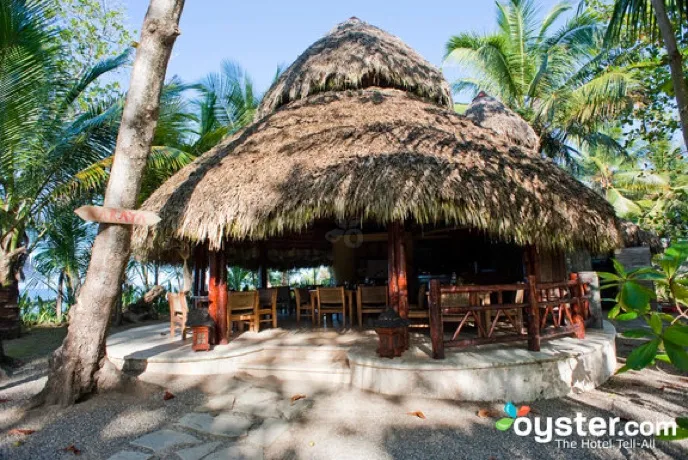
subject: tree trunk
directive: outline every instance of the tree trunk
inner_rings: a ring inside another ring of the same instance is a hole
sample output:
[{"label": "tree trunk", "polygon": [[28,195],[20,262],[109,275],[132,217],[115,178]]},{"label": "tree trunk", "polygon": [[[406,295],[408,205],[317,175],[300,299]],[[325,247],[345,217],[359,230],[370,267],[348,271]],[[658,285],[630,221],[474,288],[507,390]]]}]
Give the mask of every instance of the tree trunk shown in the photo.
[{"label": "tree trunk", "polygon": [[[72,311],[68,333],[61,347],[51,357],[49,377],[45,387],[34,402],[65,406],[73,404],[94,391],[101,377],[105,381],[109,376],[105,373],[100,377],[96,372],[108,363],[105,357],[105,339],[111,312],[120,291],[121,280],[129,257],[131,228],[125,225],[101,224],[93,246],[91,259],[85,281]],[[160,98],[167,65],[175,39],[179,34],[178,24],[185,0],[151,0],[144,22],[131,75],[130,87],[126,99],[109,182],[105,193],[104,206],[128,209],[135,208],[142,176],[151,147],[159,112]]]},{"label": "tree trunk", "polygon": [[56,319],[58,324],[62,324],[63,308],[62,310],[63,299],[64,275],[64,271],[61,270],[58,279],[57,289],[56,304]]},{"label": "tree trunk", "polygon": [[664,0],[651,0],[659,29],[668,55],[670,70],[674,88],[680,119],[684,142],[684,146],[688,147],[688,86],[684,77],[683,68],[682,56],[678,50],[676,36],[673,27],[667,14]]}]

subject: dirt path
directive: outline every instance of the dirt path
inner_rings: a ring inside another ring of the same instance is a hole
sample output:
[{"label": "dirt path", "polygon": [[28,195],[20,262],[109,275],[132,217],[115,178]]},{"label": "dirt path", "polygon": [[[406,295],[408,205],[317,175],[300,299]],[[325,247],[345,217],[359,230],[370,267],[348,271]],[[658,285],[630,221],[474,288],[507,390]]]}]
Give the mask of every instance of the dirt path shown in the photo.
[{"label": "dirt path", "polygon": [[[38,352],[58,342],[58,331],[36,332],[33,340],[7,347],[22,352],[27,363],[0,386],[0,459],[65,459],[74,457],[74,452],[62,450],[73,445],[81,452],[79,458],[104,459],[121,452],[129,452],[140,456],[131,458],[178,459],[176,452],[194,448],[216,452],[207,458],[227,458],[228,452],[248,458],[264,458],[363,459],[417,459],[421,458],[490,459],[671,459],[688,458],[688,440],[675,443],[657,441],[654,446],[623,446],[614,444],[618,437],[603,436],[594,440],[610,442],[609,446],[574,448],[538,442],[532,436],[520,437],[511,430],[502,433],[494,427],[495,421],[504,416],[501,404],[480,404],[412,398],[388,397],[350,389],[245,377],[198,377],[167,380],[164,388],[146,387],[137,394],[115,394],[101,395],[62,411],[22,410],[22,402],[41,388],[45,379]],[[688,376],[661,365],[641,372],[631,372],[614,377],[597,390],[560,399],[531,403],[531,417],[571,417],[578,411],[586,417],[620,417],[622,421],[645,421],[666,420],[688,412]],[[226,420],[249,419],[239,440],[188,427],[189,417],[202,419],[208,414],[222,416]],[[140,445],[141,436],[154,432],[153,440],[170,442],[155,454]],[[634,343],[629,339],[616,339],[620,365]],[[296,394],[304,394],[298,413],[290,414],[290,398]],[[8,430],[17,428],[36,430],[31,435],[9,434]],[[163,399],[164,390],[169,390],[175,397],[167,400]],[[422,410],[425,419],[407,414]],[[477,415],[481,409],[489,409],[486,418]],[[589,438],[566,438],[578,442]]]}]

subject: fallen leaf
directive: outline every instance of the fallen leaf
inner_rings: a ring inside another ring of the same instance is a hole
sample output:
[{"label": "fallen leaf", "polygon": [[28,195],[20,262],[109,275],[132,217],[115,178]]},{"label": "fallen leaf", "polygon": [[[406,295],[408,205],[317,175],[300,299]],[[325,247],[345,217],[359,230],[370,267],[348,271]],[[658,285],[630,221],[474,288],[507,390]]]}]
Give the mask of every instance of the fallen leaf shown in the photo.
[{"label": "fallen leaf", "polygon": [[316,444],[315,443],[314,441],[310,441],[309,444],[310,447],[312,447]]},{"label": "fallen leaf", "polygon": [[163,396],[163,400],[166,401],[170,400],[171,399],[175,398],[175,395],[168,391],[165,391],[165,392]]},{"label": "fallen leaf", "polygon": [[21,447],[19,446],[23,445],[23,442],[22,441],[16,441],[12,444],[16,447]]},{"label": "fallen leaf", "polygon": [[8,431],[9,436],[10,435],[30,435],[36,432],[34,431],[36,430],[26,429],[12,429]]},{"label": "fallen leaf", "polygon": [[67,452],[71,452],[75,455],[79,455],[81,454],[81,450],[76,447],[77,446],[73,445],[73,444],[63,449],[63,451]]},{"label": "fallen leaf", "polygon": [[426,417],[422,411],[415,411],[413,412],[408,412],[407,415],[413,416],[417,417],[421,419],[426,419]]},{"label": "fallen leaf", "polygon": [[290,404],[293,405],[294,405],[296,401],[303,399],[305,399],[307,396],[304,394],[296,394],[291,397],[291,400]]},{"label": "fallen leaf", "polygon": [[478,413],[477,411],[477,416],[481,418],[490,418],[499,416],[499,414],[497,411],[490,409],[479,409]]}]

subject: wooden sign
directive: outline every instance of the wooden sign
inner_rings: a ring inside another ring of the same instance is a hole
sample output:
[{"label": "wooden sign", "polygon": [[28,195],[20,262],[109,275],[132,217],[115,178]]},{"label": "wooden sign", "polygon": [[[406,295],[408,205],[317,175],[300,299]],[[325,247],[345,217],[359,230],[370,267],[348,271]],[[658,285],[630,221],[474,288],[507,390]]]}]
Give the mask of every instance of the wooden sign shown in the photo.
[{"label": "wooden sign", "polygon": [[87,221],[102,223],[149,226],[156,224],[160,221],[160,217],[153,212],[96,206],[82,206],[74,211],[79,217]]}]

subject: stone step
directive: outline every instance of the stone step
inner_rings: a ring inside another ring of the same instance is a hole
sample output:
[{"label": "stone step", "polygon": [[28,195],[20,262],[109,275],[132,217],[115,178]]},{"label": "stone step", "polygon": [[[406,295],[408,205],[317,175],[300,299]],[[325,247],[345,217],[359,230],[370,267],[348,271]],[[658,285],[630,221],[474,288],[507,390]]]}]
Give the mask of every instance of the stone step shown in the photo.
[{"label": "stone step", "polygon": [[260,353],[259,359],[263,360],[274,359],[275,361],[286,362],[347,362],[347,352],[349,347],[330,347],[320,346],[316,347],[302,346],[291,346],[289,347],[265,347]]},{"label": "stone step", "polygon": [[241,364],[241,371],[256,378],[275,377],[283,380],[296,381],[306,381],[330,383],[345,384],[349,384],[351,375],[348,361],[321,362],[305,361],[300,361],[284,362],[262,359],[258,359],[252,362]]}]

